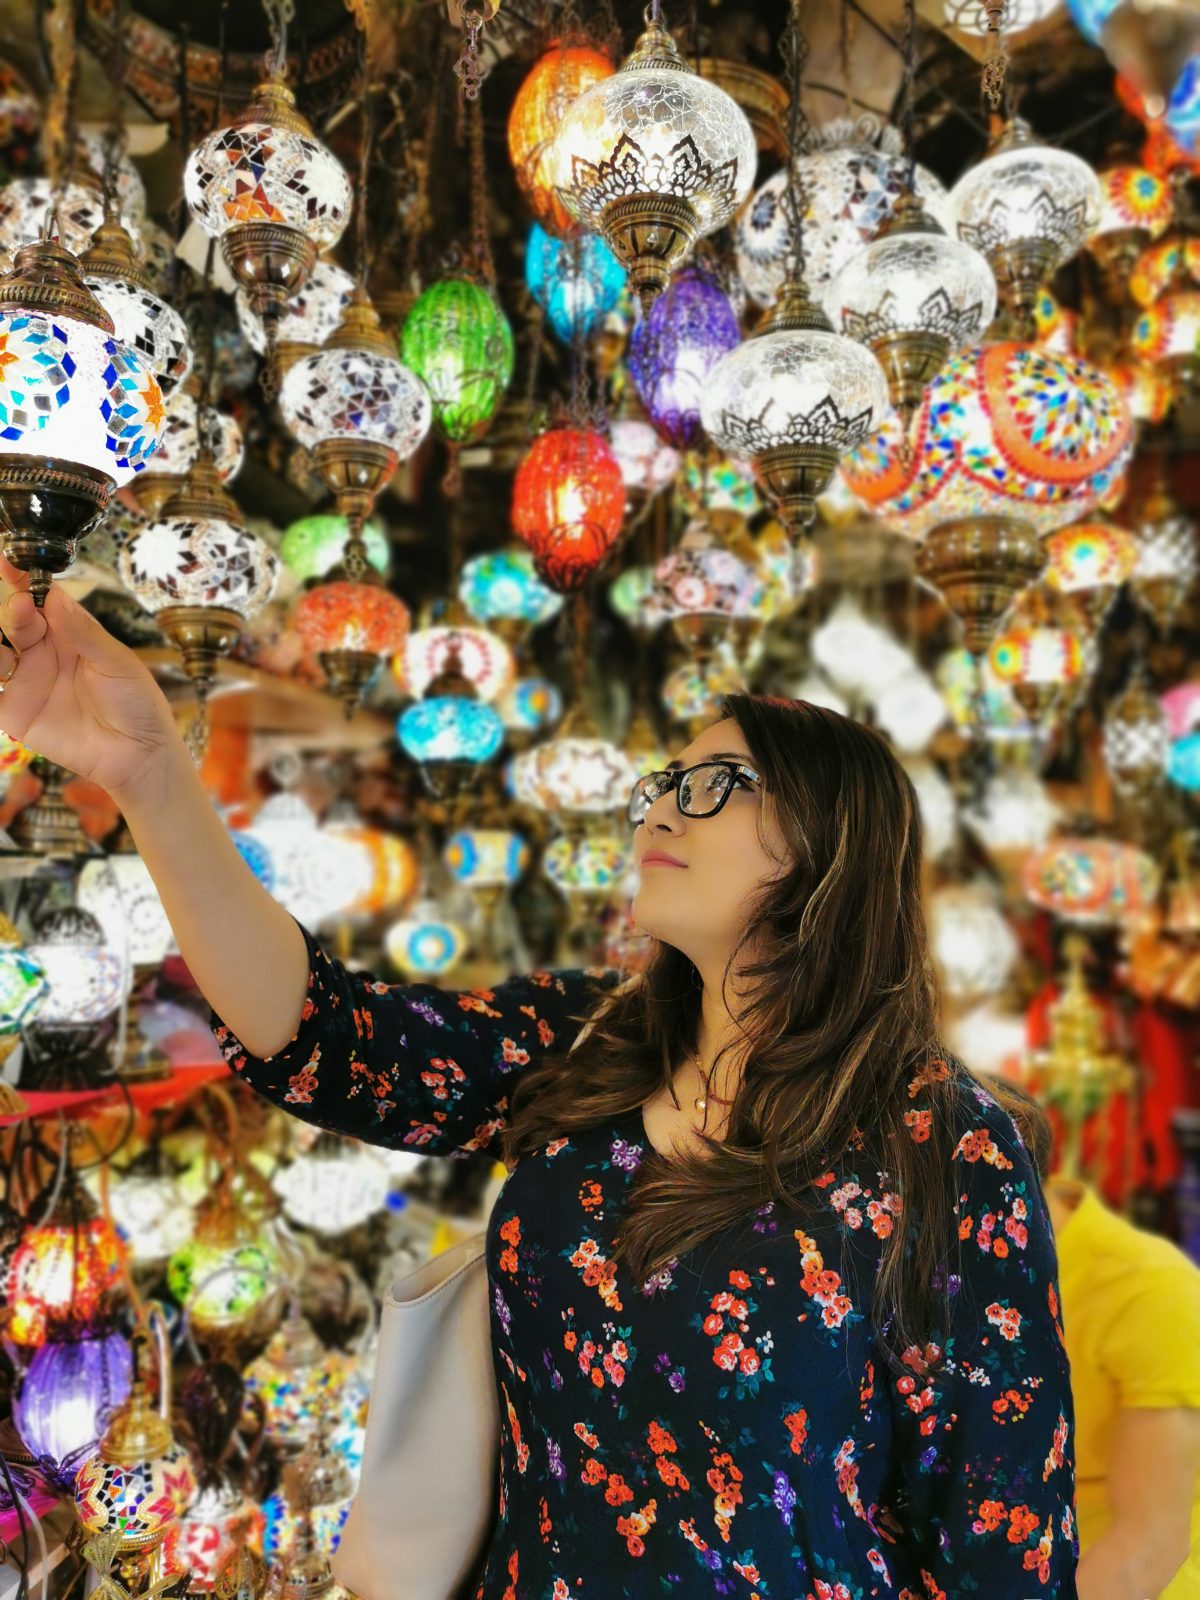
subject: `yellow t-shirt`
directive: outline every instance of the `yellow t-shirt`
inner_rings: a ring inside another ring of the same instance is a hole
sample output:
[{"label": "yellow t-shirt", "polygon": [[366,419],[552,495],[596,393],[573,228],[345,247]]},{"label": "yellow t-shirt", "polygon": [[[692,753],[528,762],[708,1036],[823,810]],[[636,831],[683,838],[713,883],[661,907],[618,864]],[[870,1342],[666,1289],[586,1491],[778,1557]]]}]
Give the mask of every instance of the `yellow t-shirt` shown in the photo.
[{"label": "yellow t-shirt", "polygon": [[[1115,1416],[1119,1408],[1200,1407],[1200,1270],[1171,1241],[1136,1229],[1085,1186],[1078,1205],[1056,1234],[1063,1325],[1070,1366],[1076,1418],[1075,1446],[1078,1528],[1082,1553],[1108,1527],[1107,1475]],[[1200,1600],[1200,1489],[1193,1506],[1191,1556],[1161,1595],[1162,1600]]]}]

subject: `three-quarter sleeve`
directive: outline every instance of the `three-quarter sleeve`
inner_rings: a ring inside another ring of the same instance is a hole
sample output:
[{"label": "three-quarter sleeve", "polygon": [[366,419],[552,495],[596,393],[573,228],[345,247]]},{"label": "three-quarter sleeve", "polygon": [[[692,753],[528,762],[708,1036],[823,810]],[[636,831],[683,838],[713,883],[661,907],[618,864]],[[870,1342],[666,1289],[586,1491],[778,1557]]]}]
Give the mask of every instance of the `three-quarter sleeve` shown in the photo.
[{"label": "three-quarter sleeve", "polygon": [[1010,1116],[983,1090],[964,1085],[952,1162],[959,1238],[958,1271],[950,1273],[950,1316],[941,1369],[928,1347],[905,1352],[905,1376],[886,1373],[900,1483],[895,1508],[917,1550],[925,1600],[1030,1600],[1074,1600],[1078,1542],[1075,1523],[1074,1416],[1058,1294],[1056,1248],[1036,1168]]},{"label": "three-quarter sleeve", "polygon": [[266,1058],[251,1054],[213,1008],[209,1020],[224,1060],[252,1089],[304,1121],[372,1143],[441,1155],[487,1150],[505,1122],[514,1076],[550,1051],[566,1051],[601,994],[618,980],[616,972],[584,971],[537,972],[506,981],[494,989],[457,992],[422,984],[386,984],[369,973],[353,972],[327,954],[308,929],[303,930],[309,959],[308,987],[297,1032],[285,1046]]}]

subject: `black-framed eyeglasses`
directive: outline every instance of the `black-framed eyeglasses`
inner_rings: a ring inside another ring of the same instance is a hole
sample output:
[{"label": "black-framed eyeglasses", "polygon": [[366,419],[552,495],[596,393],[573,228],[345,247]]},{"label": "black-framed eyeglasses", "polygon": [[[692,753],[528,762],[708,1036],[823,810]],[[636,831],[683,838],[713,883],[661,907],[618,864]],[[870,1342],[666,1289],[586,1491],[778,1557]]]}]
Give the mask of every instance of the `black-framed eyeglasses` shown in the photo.
[{"label": "black-framed eyeglasses", "polygon": [[718,813],[737,787],[750,788],[761,781],[756,771],[744,763],[722,760],[699,763],[687,768],[653,771],[640,777],[632,790],[628,806],[628,820],[635,826],[639,825],[652,805],[674,788],[679,810],[684,816],[696,818],[710,817]]}]

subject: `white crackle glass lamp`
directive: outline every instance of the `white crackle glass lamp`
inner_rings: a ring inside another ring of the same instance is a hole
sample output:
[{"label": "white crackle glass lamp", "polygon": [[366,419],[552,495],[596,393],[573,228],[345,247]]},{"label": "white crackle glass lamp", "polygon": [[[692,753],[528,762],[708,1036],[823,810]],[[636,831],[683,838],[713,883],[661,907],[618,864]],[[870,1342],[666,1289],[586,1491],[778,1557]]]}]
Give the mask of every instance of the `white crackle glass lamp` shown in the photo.
[{"label": "white crackle glass lamp", "polygon": [[115,489],[129,483],[151,458],[163,430],[164,412],[161,389],[148,361],[116,336],[112,319],[83,282],[76,258],[50,237],[20,247],[13,270],[0,283],[0,521],[6,558],[30,576],[30,590],[40,607],[54,577],[73,562],[80,540],[98,524]]},{"label": "white crackle glass lamp", "polygon": [[919,406],[925,388],[951,353],[983,336],[996,310],[996,284],[991,268],[979,251],[947,234],[914,192],[903,196],[876,239],[854,255],[829,284],[824,297],[825,310],[835,330],[866,345],[877,357],[886,375],[891,402],[907,424]]},{"label": "white crackle glass lamp", "polygon": [[189,210],[208,236],[219,240],[226,264],[265,325],[270,346],[288,302],[307,282],[319,254],[337,244],[350,217],[351,184],[339,162],[314,134],[278,70],[256,89],[252,102],[228,125],[217,129],[189,154],[184,173],[184,191]]},{"label": "white crackle glass lamp", "polygon": [[991,266],[1016,337],[1031,339],[1035,336],[1034,310],[1039,289],[1083,247],[1099,223],[1103,194],[1100,182],[1092,167],[1073,153],[1043,145],[1020,118],[1012,118],[987,156],[961,178],[950,196],[958,238],[983,253]]},{"label": "white crackle glass lamp", "polygon": [[750,191],[758,156],[749,120],[727,92],[690,69],[667,30],[651,17],[635,48],[617,72],[586,89],[566,111],[554,147],[552,166],[557,194],[569,214],[584,227],[601,235],[624,267],[646,310],[699,239],[728,223]]}]

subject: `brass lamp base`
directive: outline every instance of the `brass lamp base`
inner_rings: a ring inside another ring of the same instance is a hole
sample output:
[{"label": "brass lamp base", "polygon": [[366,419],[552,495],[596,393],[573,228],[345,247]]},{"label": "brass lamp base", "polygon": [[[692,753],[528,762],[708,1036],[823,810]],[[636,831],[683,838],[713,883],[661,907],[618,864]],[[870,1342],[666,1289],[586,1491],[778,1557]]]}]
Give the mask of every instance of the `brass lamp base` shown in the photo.
[{"label": "brass lamp base", "polygon": [[1018,592],[1037,579],[1045,564],[1045,555],[1034,529],[1021,519],[982,515],[943,524],[931,530],[916,554],[916,568],[920,575],[940,590],[950,608],[961,618],[965,646],[978,657],[986,652],[998,622]]},{"label": "brass lamp base", "polygon": [[599,231],[624,267],[646,312],[665,288],[675,267],[688,255],[698,238],[699,228],[697,216],[689,201],[667,194],[642,194],[617,198],[604,207],[599,218]]},{"label": "brass lamp base", "polygon": [[950,351],[950,340],[944,335],[920,331],[894,334],[871,344],[872,350],[884,370],[892,403],[907,428],[923,401],[925,389],[943,366]]},{"label": "brass lamp base", "polygon": [[319,442],[312,451],[313,463],[326,485],[336,497],[337,509],[353,525],[360,525],[370,513],[377,495],[393,476],[399,464],[396,452],[385,445],[368,440],[328,439]]},{"label": "brass lamp base", "polygon": [[79,815],[64,799],[62,791],[67,774],[61,766],[40,757],[33,764],[33,773],[43,781],[44,786],[36,801],[22,810],[10,825],[10,836],[22,851],[30,855],[53,857],[88,855],[91,845],[81,826]]},{"label": "brass lamp base", "polygon": [[706,660],[729,638],[734,630],[734,617],[716,614],[687,614],[672,618],[671,623],[672,632],[681,644],[689,648],[699,660]]},{"label": "brass lamp base", "polygon": [[342,703],[346,720],[351,718],[361,699],[362,692],[376,671],[380,658],[376,653],[348,650],[319,651],[318,661],[328,680],[330,689]]},{"label": "brass lamp base", "polygon": [[241,615],[229,609],[216,607],[172,606],[161,610],[156,617],[159,628],[181,653],[185,672],[202,694],[214,679],[217,660],[228,653],[238,641],[244,624]]},{"label": "brass lamp base", "polygon": [[1058,707],[1067,686],[1059,684],[1040,684],[1025,681],[1013,683],[1012,688],[1014,696],[1032,722],[1040,727]]},{"label": "brass lamp base", "polygon": [[816,518],[816,498],[828,488],[840,458],[839,449],[829,445],[811,442],[779,445],[757,453],[753,459],[755,477],[766,494],[776,507],[790,535],[797,540],[808,532]]},{"label": "brass lamp base", "polygon": [[299,230],[276,223],[255,222],[237,225],[221,236],[222,252],[231,273],[247,294],[252,307],[268,327],[279,320],[289,301],[307,282],[317,258],[316,244]]},{"label": "brass lamp base", "polygon": [[423,780],[430,794],[437,800],[452,802],[462,799],[469,793],[477,778],[479,769],[477,763],[468,761],[440,760],[431,760],[420,763]]},{"label": "brass lamp base", "polygon": [[1172,408],[1178,408],[1195,402],[1200,393],[1200,355],[1193,351],[1181,353],[1164,358],[1160,364],[1167,376],[1170,387]]},{"label": "brass lamp base", "polygon": [[30,574],[30,590],[38,607],[43,605],[54,575],[65,570],[74,561],[79,541],[101,521],[116,485],[112,477],[77,463],[67,464],[24,454],[0,457],[0,522],[5,556],[18,568]]},{"label": "brass lamp base", "polygon": [[168,501],[181,487],[183,480],[181,476],[147,471],[138,475],[131,487],[139,508],[149,520],[157,520]]},{"label": "brass lamp base", "polygon": [[1032,342],[1036,335],[1036,304],[1041,287],[1050,277],[1058,264],[1058,249],[1050,240],[1022,240],[988,252],[987,258],[992,268],[1011,336],[1024,342]]}]

